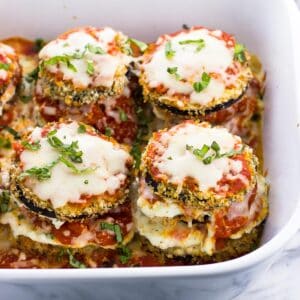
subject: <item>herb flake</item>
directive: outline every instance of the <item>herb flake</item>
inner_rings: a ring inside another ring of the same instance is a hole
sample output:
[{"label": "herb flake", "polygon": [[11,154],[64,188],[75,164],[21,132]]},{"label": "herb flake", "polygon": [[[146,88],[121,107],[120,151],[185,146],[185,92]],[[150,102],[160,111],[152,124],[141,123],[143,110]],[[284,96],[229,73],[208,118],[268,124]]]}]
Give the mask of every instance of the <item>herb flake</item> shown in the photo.
[{"label": "herb flake", "polygon": [[134,44],[139,48],[142,53],[146,51],[148,47],[149,46],[145,43],[141,41],[131,38],[130,39],[129,37],[128,42],[130,42]]},{"label": "herb flake", "polygon": [[195,92],[199,93],[205,89],[209,85],[211,78],[206,72],[203,72],[201,79],[201,81],[197,82],[196,81],[193,85],[193,89],[194,87]]},{"label": "herb flake", "polygon": [[116,237],[116,241],[119,243],[121,243],[123,239],[122,234],[122,232],[120,226],[117,224],[108,223],[104,222],[101,222],[100,224],[100,228],[103,230],[108,230],[114,232]]},{"label": "herb flake", "polygon": [[234,59],[238,60],[239,62],[244,63],[246,60],[245,50],[245,46],[241,44],[237,43],[236,42],[234,49]]},{"label": "herb flake", "polygon": [[81,268],[86,268],[86,265],[75,258],[71,251],[68,249],[67,248],[67,253],[69,257],[69,264],[74,268],[78,268],[83,269]]},{"label": "herb flake", "polygon": [[205,46],[205,41],[203,39],[199,39],[197,40],[189,40],[179,41],[179,44],[182,45],[193,45],[197,46],[196,51],[197,52],[201,51]]},{"label": "herb flake", "polygon": [[24,148],[31,151],[36,151],[40,149],[41,147],[40,141],[35,141],[37,142],[29,143],[28,141],[24,141],[21,143]]},{"label": "herb flake", "polygon": [[171,41],[168,41],[165,46],[165,55],[168,59],[172,59],[174,56],[176,52],[172,49],[172,46]]}]

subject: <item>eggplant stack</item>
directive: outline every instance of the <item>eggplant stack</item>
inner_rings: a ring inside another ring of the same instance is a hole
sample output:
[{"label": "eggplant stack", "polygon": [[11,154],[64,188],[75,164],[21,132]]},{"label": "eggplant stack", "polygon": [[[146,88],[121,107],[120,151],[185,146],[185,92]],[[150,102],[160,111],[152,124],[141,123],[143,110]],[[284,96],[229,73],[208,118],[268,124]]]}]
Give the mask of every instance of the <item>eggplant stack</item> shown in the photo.
[{"label": "eggplant stack", "polygon": [[9,226],[20,247],[32,251],[46,252],[52,250],[56,251],[62,248],[79,249],[89,246],[96,246],[108,249],[114,249],[129,242],[133,235],[133,228],[131,206],[127,199],[128,189],[133,161],[126,147],[118,143],[112,138],[97,133],[93,128],[81,123],[71,121],[65,122],[49,123],[41,128],[36,126],[23,140],[19,145],[15,161],[11,171],[11,198],[10,209],[1,216],[0,222]]},{"label": "eggplant stack", "polygon": [[129,42],[129,38],[120,32],[108,27],[98,28],[88,26],[74,29],[62,34],[44,46],[39,53],[39,66],[37,70],[37,82],[35,92],[35,99],[40,112],[41,119],[46,122],[73,119],[91,125],[101,132],[114,137],[120,143],[130,143],[134,140],[137,129],[134,102],[127,77],[130,63],[133,59]]},{"label": "eggplant stack", "polygon": [[162,130],[153,134],[143,154],[142,160],[139,196],[135,215],[137,230],[150,250],[171,257],[191,257],[197,263],[225,260],[239,256],[250,251],[258,245],[262,224],[267,215],[268,210],[267,197],[268,188],[264,177],[258,172],[258,161],[251,148],[243,143],[240,137],[231,134],[227,129],[220,127],[213,127],[207,123],[198,123],[194,121],[186,121],[168,129]]},{"label": "eggplant stack", "polygon": [[219,30],[212,30],[202,27],[194,27],[171,34],[166,34],[159,37],[157,41],[149,46],[142,59],[140,80],[145,100],[151,103],[158,118],[165,120],[169,127],[185,119],[194,119],[200,121],[207,121],[215,125],[221,125],[227,128],[233,133],[242,137],[246,143],[251,145],[259,133],[257,124],[261,117],[263,105],[261,100],[264,88],[265,75],[258,59],[250,54],[244,45],[237,43],[234,37]]}]

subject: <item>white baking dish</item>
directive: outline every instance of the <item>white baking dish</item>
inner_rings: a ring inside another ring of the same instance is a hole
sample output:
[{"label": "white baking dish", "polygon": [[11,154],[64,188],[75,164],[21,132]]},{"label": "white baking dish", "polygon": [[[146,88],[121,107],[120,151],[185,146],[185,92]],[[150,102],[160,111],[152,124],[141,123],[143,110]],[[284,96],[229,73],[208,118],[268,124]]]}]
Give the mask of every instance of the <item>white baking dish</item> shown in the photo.
[{"label": "white baking dish", "polygon": [[300,222],[300,144],[299,136],[300,110],[300,59],[295,55],[300,53],[300,20],[295,3],[291,0],[253,0],[249,1],[233,0],[184,0],[154,0],[150,1],[134,0],[128,1],[116,0],[104,1],[94,0],[74,1],[54,0],[50,1],[30,0],[0,0],[0,36],[5,37],[18,35],[31,38],[42,37],[48,39],[67,29],[80,25],[111,26],[121,30],[132,37],[151,42],[160,34],[175,31],[184,24],[193,25],[202,25],[223,30],[235,34],[240,42],[245,43],[250,50],[259,55],[267,72],[267,87],[265,99],[266,104],[264,134],[265,167],[268,171],[271,184],[270,203],[270,214],[266,226],[261,247],[257,250],[238,259],[216,264],[199,266],[117,269],[21,270],[0,270],[0,281],[10,282],[37,283],[42,286],[62,282],[68,285],[75,281],[76,286],[89,291],[89,295],[112,292],[116,295],[119,290],[123,296],[144,294],[144,299],[148,299],[151,291],[158,290],[164,298],[168,295],[177,298],[190,299],[196,295],[198,300],[202,295],[208,299],[217,298],[228,299],[237,294],[259,272],[265,269],[271,263],[274,256],[286,243],[298,229]]}]

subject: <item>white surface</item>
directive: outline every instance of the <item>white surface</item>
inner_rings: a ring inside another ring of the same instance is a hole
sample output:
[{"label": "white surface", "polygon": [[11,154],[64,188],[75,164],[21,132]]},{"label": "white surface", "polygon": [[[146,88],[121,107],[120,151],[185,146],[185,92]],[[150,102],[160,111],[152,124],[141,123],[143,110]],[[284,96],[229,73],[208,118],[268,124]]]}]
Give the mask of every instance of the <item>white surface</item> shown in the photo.
[{"label": "white surface", "polygon": [[[271,210],[264,241],[268,240],[277,232],[296,209],[296,205],[299,195],[299,152],[297,121],[297,109],[294,101],[297,97],[295,88],[297,84],[294,76],[293,45],[289,23],[291,17],[282,3],[292,3],[288,0],[264,1],[255,0],[242,2],[237,0],[211,1],[197,1],[199,9],[195,7],[195,0],[173,1],[163,9],[161,1],[152,1],[150,6],[147,1],[131,1],[136,4],[132,10],[128,6],[120,8],[122,1],[112,0],[98,10],[89,5],[83,10],[74,2],[57,0],[47,2],[48,9],[43,8],[46,3],[36,0],[23,0],[24,9],[18,8],[20,1],[14,0],[6,1],[2,0],[0,6],[3,16],[0,21],[0,28],[4,35],[8,35],[12,32],[26,35],[26,32],[32,32],[32,36],[38,36],[47,31],[49,37],[77,24],[88,23],[95,25],[112,25],[142,39],[147,28],[149,39],[153,39],[163,31],[170,32],[177,28],[183,23],[195,24],[200,22],[212,27],[219,27],[230,32],[237,33],[237,37],[261,57],[268,72],[268,83],[266,101],[268,108],[266,112],[265,148],[268,154],[266,161],[272,183]],[[296,215],[284,232],[255,252],[240,259],[218,265],[192,268],[147,270],[147,274],[170,274],[177,271],[181,274],[201,274],[227,270],[244,265],[246,269],[238,273],[198,277],[160,281],[153,279],[144,280],[140,279],[110,283],[97,280],[97,284],[76,282],[76,286],[68,282],[53,285],[42,283],[35,285],[23,286],[9,283],[9,289],[3,289],[7,284],[2,284],[1,299],[28,299],[92,299],[96,297],[104,299],[168,299],[214,299],[235,299],[299,299],[299,275],[291,272],[300,268],[300,258],[291,258],[296,253],[300,236],[289,244],[290,249],[283,252],[280,259],[276,261],[266,273],[257,274],[252,272],[264,269],[271,261],[257,264],[254,269],[249,267],[267,254],[272,254],[279,244],[283,244],[296,227],[300,219]],[[78,273],[63,270],[39,273],[38,277],[51,278],[64,275],[76,277]],[[34,274],[28,272],[8,273],[0,272],[2,281],[9,280],[9,276],[28,277]],[[113,276],[114,270],[107,270],[90,272],[88,276]],[[34,25],[30,22],[13,22],[11,18],[13,14],[17,20],[30,20],[35,11]],[[136,270],[121,270],[122,275],[132,277]],[[109,17],[117,10],[120,14],[118,18]],[[255,280],[245,287],[253,275]],[[115,292],[122,288],[122,297]],[[229,292],[231,296],[226,296],[224,292]],[[20,12],[20,17],[15,15]],[[52,21],[49,26],[51,15]]]}]

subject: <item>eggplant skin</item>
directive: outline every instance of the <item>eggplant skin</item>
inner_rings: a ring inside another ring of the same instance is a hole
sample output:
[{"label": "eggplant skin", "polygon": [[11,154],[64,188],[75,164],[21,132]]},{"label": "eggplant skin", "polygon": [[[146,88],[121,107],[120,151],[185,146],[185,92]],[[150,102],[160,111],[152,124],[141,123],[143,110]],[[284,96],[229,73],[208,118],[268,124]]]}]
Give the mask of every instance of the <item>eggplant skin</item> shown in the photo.
[{"label": "eggplant skin", "polygon": [[[109,207],[104,211],[95,213],[90,213],[86,212],[81,214],[71,215],[62,214],[62,213],[56,211],[49,208],[39,206],[27,197],[26,196],[19,185],[16,184],[15,188],[13,193],[17,200],[18,201],[25,205],[29,210],[38,214],[49,218],[54,218],[67,221],[73,221],[86,219],[88,218],[101,216],[103,213],[107,213],[108,211],[114,207],[115,206]],[[118,204],[125,202],[122,200]]]},{"label": "eggplant skin", "polygon": [[[26,196],[23,192],[21,188],[18,186],[16,188],[15,195],[18,200],[19,201],[23,204],[31,211],[43,216],[50,218],[55,218],[60,219],[61,217],[60,215],[55,212],[55,211],[50,209],[37,206],[37,205],[28,198]],[[90,217],[90,215],[86,214],[83,214],[75,216],[69,217],[68,216],[68,220],[77,220],[84,219]]]},{"label": "eggplant skin", "polygon": [[261,238],[265,222],[262,222],[261,224],[252,229],[251,233],[245,233],[241,238],[237,239],[225,239],[221,241],[225,244],[222,249],[218,250],[213,254],[209,255],[200,251],[196,246],[189,248],[189,252],[194,254],[184,254],[185,250],[178,247],[170,248],[162,250],[154,246],[143,236],[139,236],[145,249],[146,249],[161,259],[167,259],[171,258],[182,262],[187,265],[192,264],[207,264],[220,262],[225,261],[236,258],[251,252],[258,248]]},{"label": "eggplant skin", "polygon": [[213,107],[207,109],[203,111],[199,110],[191,109],[182,110],[178,108],[164,103],[156,100],[155,105],[157,106],[164,111],[166,111],[176,116],[191,117],[198,117],[205,116],[211,113],[215,112],[228,108],[232,105],[239,101],[244,95],[247,91],[248,85],[247,85],[239,97],[234,99],[230,99],[226,102],[217,104]]}]

